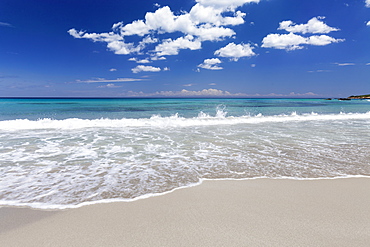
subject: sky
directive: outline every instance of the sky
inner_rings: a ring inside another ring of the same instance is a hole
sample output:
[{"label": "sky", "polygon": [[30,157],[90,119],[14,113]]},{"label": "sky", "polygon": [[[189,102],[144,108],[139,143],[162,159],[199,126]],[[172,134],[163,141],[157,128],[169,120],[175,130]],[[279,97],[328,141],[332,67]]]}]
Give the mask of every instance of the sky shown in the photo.
[{"label": "sky", "polygon": [[306,98],[341,97],[370,93],[370,0],[180,0],[0,0],[0,97],[302,97]]}]

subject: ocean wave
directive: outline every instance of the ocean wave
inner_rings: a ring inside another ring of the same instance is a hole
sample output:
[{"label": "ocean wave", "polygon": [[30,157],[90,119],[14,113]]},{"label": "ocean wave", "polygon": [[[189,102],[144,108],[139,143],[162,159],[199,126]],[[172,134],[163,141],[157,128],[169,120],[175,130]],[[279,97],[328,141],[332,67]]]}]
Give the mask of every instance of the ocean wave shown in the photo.
[{"label": "ocean wave", "polygon": [[184,118],[177,115],[170,117],[153,116],[147,119],[123,119],[119,120],[101,119],[94,120],[74,119],[57,120],[41,119],[36,121],[24,120],[3,121],[11,131],[0,130],[0,205],[25,206],[49,209],[71,208],[91,204],[118,201],[131,201],[165,193],[180,188],[195,185],[206,179],[250,179],[260,177],[270,178],[321,179],[337,177],[370,176],[369,133],[370,113],[356,114],[301,114],[293,113],[288,115],[268,116],[261,115],[237,117],[227,117],[224,111],[212,116],[202,113],[193,118]]},{"label": "ocean wave", "polygon": [[340,120],[363,119],[370,119],[370,111],[365,113],[350,113],[328,114],[319,114],[313,112],[309,114],[298,114],[294,112],[289,115],[285,114],[270,116],[266,116],[259,114],[253,116],[249,115],[237,117],[231,116],[226,116],[228,113],[222,110],[218,110],[215,116],[211,116],[202,112],[199,113],[197,117],[191,118],[185,118],[177,114],[167,117],[163,117],[160,115],[154,115],[150,118],[146,118],[132,119],[128,118],[118,119],[109,119],[105,118],[99,119],[90,119],[70,118],[62,120],[57,120],[49,118],[45,118],[36,120],[21,119],[0,121],[0,130],[12,130],[51,129],[72,129],[95,128],[113,128],[136,127],[155,127],[159,128],[176,127],[183,127],[215,125],[254,124],[272,122],[312,121],[327,121]]}]

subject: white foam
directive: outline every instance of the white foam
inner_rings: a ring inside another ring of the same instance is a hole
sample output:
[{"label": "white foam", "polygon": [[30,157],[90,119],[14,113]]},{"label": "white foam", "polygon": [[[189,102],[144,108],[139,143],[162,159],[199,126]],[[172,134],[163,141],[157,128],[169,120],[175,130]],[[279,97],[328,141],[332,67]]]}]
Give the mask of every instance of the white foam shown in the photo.
[{"label": "white foam", "polygon": [[220,125],[249,124],[254,124],[270,122],[312,121],[327,121],[340,120],[363,119],[370,119],[370,112],[364,113],[351,113],[329,114],[319,114],[315,113],[298,115],[295,111],[290,115],[286,115],[264,116],[260,114],[253,116],[232,117],[234,116],[225,117],[227,113],[222,110],[218,109],[216,115],[213,117],[200,111],[198,117],[192,118],[186,118],[182,117],[177,114],[169,117],[162,117],[158,115],[155,115],[150,118],[136,119],[85,119],[71,118],[63,120],[56,120],[47,118],[34,121],[26,119],[0,121],[0,130],[16,131],[19,130],[44,129],[68,129],[95,128],[114,128],[137,127],[156,127],[160,128],[175,127],[205,126]]},{"label": "white foam", "polygon": [[321,180],[328,180],[345,179],[362,178],[366,178],[370,179],[370,176],[356,175],[350,176],[325,177],[315,178],[307,178],[285,177],[280,177],[274,178],[263,176],[248,178],[235,179],[235,178],[209,179],[200,179],[198,183],[194,183],[184,186],[179,187],[165,192],[147,194],[130,199],[121,198],[107,199],[92,201],[84,202],[76,205],[68,204],[70,205],[60,204],[38,203],[39,202],[25,203],[14,200],[0,200],[0,208],[5,206],[16,207],[26,207],[45,210],[58,210],[73,209],[96,204],[101,204],[123,202],[127,202],[127,203],[150,198],[158,196],[163,196],[174,192],[178,190],[185,189],[201,185],[205,181],[241,181],[263,179],[286,180],[308,181]]},{"label": "white foam", "polygon": [[212,116],[202,113],[193,118],[184,118],[178,115],[167,117],[156,116],[146,119],[101,119],[91,120],[77,119],[55,120],[47,119],[34,121],[22,120],[6,121],[0,122],[8,127],[14,127],[14,131],[0,130],[0,178],[0,204],[5,205],[30,206],[35,208],[56,209],[70,208],[97,203],[120,201],[130,201],[165,193],[174,189],[193,185],[204,179],[247,179],[259,177],[276,178],[310,179],[352,176],[357,174],[370,175],[369,133],[370,113],[354,114],[301,114],[293,113],[288,115],[268,116],[259,115],[238,117],[227,116],[221,108],[223,113]]}]

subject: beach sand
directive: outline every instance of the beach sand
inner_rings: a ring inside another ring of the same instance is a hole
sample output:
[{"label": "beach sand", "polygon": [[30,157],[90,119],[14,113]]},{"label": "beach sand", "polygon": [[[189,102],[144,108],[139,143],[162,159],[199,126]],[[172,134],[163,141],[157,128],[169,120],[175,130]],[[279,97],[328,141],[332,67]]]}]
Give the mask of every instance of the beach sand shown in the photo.
[{"label": "beach sand", "polygon": [[75,209],[55,211],[46,211],[24,208],[0,207],[0,246],[370,246],[370,178],[347,178],[345,179],[313,180],[259,179],[239,181],[205,181],[202,185],[178,190],[168,194],[132,202],[122,202],[90,205]]}]

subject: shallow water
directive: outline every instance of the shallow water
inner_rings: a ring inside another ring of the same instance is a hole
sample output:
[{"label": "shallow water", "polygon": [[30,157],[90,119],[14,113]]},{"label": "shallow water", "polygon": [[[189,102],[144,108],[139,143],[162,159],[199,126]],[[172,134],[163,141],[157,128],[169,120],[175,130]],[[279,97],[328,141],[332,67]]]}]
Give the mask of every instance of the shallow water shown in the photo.
[{"label": "shallow water", "polygon": [[319,99],[31,99],[2,99],[0,105],[7,106],[1,108],[0,135],[0,205],[25,205],[40,208],[67,208],[90,203],[113,200],[131,200],[199,183],[204,179],[243,179],[260,177],[306,179],[357,176],[370,176],[370,101],[327,101]]}]

